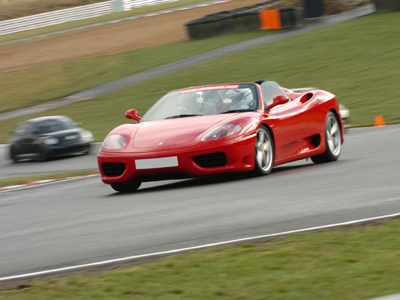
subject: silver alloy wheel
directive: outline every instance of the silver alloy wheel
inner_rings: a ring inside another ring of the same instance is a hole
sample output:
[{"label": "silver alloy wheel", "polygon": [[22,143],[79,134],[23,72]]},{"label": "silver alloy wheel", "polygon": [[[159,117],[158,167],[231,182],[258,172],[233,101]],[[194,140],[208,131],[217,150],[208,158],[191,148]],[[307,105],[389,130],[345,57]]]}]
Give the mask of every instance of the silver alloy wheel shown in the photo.
[{"label": "silver alloy wheel", "polygon": [[258,164],[258,165],[263,172],[269,172],[272,167],[273,158],[273,154],[272,143],[270,137],[266,131],[265,129],[261,128],[257,131],[257,136],[256,140],[255,149],[256,160]]},{"label": "silver alloy wheel", "polygon": [[326,137],[327,145],[329,148],[332,155],[337,156],[340,154],[341,148],[341,140],[340,127],[337,120],[334,115],[329,115],[327,120],[326,123]]}]

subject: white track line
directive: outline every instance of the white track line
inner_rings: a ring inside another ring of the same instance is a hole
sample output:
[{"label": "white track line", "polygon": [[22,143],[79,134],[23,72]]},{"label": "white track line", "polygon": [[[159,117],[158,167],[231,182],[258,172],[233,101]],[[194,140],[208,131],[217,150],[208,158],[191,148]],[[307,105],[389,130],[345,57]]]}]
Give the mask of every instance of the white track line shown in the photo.
[{"label": "white track line", "polygon": [[22,279],[30,277],[53,274],[54,273],[69,271],[98,266],[102,266],[115,263],[132,261],[142,259],[146,259],[173,254],[219,246],[230,244],[243,242],[252,240],[252,241],[298,233],[345,226],[361,223],[393,218],[400,216],[400,212],[395,214],[385,215],[376,217],[356,220],[345,222],[326,225],[282,232],[278,233],[259,236],[245,238],[226,241],[190,247],[171,250],[127,257],[109,260],[86,264],[54,269],[17,275],[0,278],[0,281],[5,281],[9,280]]}]

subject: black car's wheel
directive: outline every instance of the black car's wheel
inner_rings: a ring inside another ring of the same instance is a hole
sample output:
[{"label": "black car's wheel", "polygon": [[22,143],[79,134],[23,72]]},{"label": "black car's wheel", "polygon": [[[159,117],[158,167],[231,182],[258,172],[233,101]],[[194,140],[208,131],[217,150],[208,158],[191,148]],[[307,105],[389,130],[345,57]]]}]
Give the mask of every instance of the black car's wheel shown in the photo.
[{"label": "black car's wheel", "polygon": [[339,158],[341,151],[341,135],[340,124],[335,114],[330,111],[327,115],[325,123],[325,137],[326,151],[322,154],[311,157],[311,159],[315,164],[328,162],[335,161]]},{"label": "black car's wheel", "polygon": [[43,162],[47,160],[48,159],[48,155],[46,151],[44,150],[46,149],[40,148],[39,147],[37,154],[36,160],[40,162]]},{"label": "black car's wheel", "polygon": [[87,155],[91,153],[92,149],[92,145],[90,143],[85,149],[84,151],[84,155]]},{"label": "black car's wheel", "polygon": [[266,175],[270,173],[272,169],[274,160],[274,149],[273,140],[270,133],[265,127],[262,126],[258,128],[257,133],[255,145],[255,162],[254,173],[257,175]]},{"label": "black car's wheel", "polygon": [[11,146],[10,149],[10,157],[13,162],[13,163],[17,163],[18,161],[17,154],[14,146]]},{"label": "black car's wheel", "polygon": [[141,184],[141,182],[130,182],[128,183],[119,183],[111,184],[111,187],[116,191],[123,193],[127,193],[136,191],[140,186]]}]

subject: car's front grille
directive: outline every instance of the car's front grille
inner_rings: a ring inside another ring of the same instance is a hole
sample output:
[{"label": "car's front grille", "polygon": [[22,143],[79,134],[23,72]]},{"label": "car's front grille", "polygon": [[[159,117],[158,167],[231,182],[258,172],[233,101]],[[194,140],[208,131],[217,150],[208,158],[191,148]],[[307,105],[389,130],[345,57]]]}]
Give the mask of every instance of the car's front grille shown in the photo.
[{"label": "car's front grille", "polygon": [[204,168],[208,168],[225,166],[227,163],[227,159],[225,153],[221,152],[216,152],[218,153],[214,153],[203,155],[195,156],[194,158],[194,162],[198,165]]},{"label": "car's front grille", "polygon": [[108,176],[118,176],[122,175],[125,169],[125,164],[121,163],[102,163],[102,169],[105,175]]}]

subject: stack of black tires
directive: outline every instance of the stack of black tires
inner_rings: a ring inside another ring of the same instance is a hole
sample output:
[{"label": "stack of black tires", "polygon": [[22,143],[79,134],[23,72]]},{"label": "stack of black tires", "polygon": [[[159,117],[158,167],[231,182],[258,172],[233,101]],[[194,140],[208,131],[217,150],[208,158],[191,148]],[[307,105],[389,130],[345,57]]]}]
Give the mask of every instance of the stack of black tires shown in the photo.
[{"label": "stack of black tires", "polygon": [[[240,8],[227,11],[223,11],[207,15],[191,21],[186,24],[188,29],[189,35],[191,39],[197,39],[206,38],[223,34],[244,31],[258,30],[262,27],[260,25],[259,12],[266,9],[266,7],[280,0],[270,0],[270,1],[259,3],[255,5]],[[290,7],[280,8],[281,14],[282,28],[285,29],[292,28],[300,24],[302,17],[302,11],[300,8]]]},{"label": "stack of black tires", "polygon": [[282,29],[288,29],[293,28],[302,24],[303,18],[303,10],[302,8],[294,7],[286,7],[280,9],[280,14],[282,26]]}]

